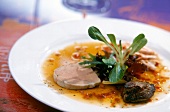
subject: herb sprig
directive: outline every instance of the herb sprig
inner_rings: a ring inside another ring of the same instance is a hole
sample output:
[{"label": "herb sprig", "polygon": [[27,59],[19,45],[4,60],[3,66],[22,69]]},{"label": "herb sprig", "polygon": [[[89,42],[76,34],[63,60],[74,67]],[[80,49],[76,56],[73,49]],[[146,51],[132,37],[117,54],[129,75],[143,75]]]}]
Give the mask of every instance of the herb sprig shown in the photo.
[{"label": "herb sprig", "polygon": [[113,58],[109,57],[108,59],[104,58],[103,57],[102,62],[100,62],[96,61],[94,56],[90,54],[91,59],[94,59],[90,61],[86,61],[79,63],[82,64],[89,64],[89,66],[93,66],[98,63],[99,64],[105,64],[109,66],[113,65],[114,66],[110,72],[108,77],[110,82],[111,82],[115,83],[120,81],[123,77],[126,71],[127,67],[125,64],[126,60],[128,59],[130,55],[132,55],[136,52],[137,52],[146,45],[147,41],[144,34],[140,34],[135,38],[130,46],[124,51],[123,50],[121,40],[119,41],[119,45],[117,45],[116,38],[114,34],[107,34],[108,37],[110,41],[110,44],[107,40],[102,34],[99,29],[93,26],[92,26],[88,29],[88,33],[89,35],[92,39],[101,41],[105,43],[105,44],[111,48],[114,53],[116,58]]}]

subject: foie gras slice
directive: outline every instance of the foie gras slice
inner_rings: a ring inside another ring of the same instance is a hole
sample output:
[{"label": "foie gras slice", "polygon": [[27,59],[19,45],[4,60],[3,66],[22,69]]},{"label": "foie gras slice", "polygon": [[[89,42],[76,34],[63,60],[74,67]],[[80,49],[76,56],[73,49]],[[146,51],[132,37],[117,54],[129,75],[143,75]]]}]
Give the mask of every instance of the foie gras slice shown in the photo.
[{"label": "foie gras slice", "polygon": [[54,77],[54,80],[58,85],[67,89],[84,89],[93,88],[98,85],[99,85],[101,81],[98,77],[96,73],[90,68],[86,68],[82,66],[77,63],[70,63],[72,64],[65,65],[60,67],[56,69],[55,69],[53,77]]}]

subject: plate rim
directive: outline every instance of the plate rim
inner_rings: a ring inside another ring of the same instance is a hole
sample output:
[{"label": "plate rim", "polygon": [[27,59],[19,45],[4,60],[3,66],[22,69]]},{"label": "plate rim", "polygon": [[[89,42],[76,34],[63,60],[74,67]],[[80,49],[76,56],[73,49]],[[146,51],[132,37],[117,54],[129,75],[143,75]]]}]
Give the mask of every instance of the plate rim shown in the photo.
[{"label": "plate rim", "polygon": [[[12,62],[11,58],[13,53],[14,52],[17,45],[26,38],[28,38],[27,36],[30,34],[35,32],[39,30],[40,29],[45,28],[51,25],[60,24],[67,22],[71,22],[82,21],[82,22],[89,21],[94,21],[94,19],[89,19],[91,20],[73,20],[69,21],[71,20],[61,21],[53,22],[39,27],[28,32],[18,39],[14,44],[9,53],[8,62],[9,68],[12,75],[14,79],[20,87],[30,95],[39,101],[43,103],[56,109],[58,109],[64,111],[69,111],[62,108],[58,107],[57,108],[52,105],[48,103],[43,102],[45,101],[40,101],[42,100],[36,97],[38,96],[35,96],[26,89],[25,88],[20,82],[19,79],[17,79],[16,75],[13,74],[15,74],[12,67],[10,66],[12,66],[11,63],[12,63],[11,60]],[[170,32],[167,31],[163,29],[153,26],[143,23],[135,21],[120,19],[115,19],[111,18],[113,19],[103,18],[105,19],[100,19],[100,21],[107,21],[105,20],[114,21],[119,21],[128,22],[134,24],[145,25],[143,26],[151,27],[151,28],[159,30],[165,33],[169,33],[170,35]]]}]

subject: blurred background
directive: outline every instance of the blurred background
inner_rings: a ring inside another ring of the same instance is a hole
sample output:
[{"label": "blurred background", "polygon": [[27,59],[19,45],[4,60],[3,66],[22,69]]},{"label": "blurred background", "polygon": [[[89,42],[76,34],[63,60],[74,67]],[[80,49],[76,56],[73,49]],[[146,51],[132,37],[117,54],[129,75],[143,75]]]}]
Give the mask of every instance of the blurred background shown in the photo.
[{"label": "blurred background", "polygon": [[89,18],[100,17],[112,18],[116,18],[132,20],[146,23],[155,25],[155,26],[159,25],[162,27],[169,27],[166,25],[170,25],[170,0],[0,0],[0,24],[2,25],[3,22],[8,19],[17,21],[21,23],[25,23],[33,25],[42,25],[51,22],[61,20]]},{"label": "blurred background", "polygon": [[29,95],[19,87],[15,81],[12,77],[9,70],[8,63],[8,56],[11,48],[16,41],[23,35],[29,31],[42,25],[47,24],[51,22],[67,20],[78,19],[89,19],[108,18],[112,18],[123,19],[140,22],[155,26],[161,28],[165,30],[170,31],[170,0],[0,0],[0,112],[28,112],[26,111],[35,112],[56,112],[56,110],[38,101]]}]

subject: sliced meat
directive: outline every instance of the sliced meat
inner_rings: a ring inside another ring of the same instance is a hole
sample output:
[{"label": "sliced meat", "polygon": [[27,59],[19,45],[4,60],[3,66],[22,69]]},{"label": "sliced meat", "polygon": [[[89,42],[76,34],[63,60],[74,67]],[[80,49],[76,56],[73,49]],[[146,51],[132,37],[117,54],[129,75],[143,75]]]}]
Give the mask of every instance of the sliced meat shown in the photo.
[{"label": "sliced meat", "polygon": [[132,82],[127,82],[124,87],[124,89],[122,95],[124,101],[128,103],[134,103],[143,102],[147,101],[154,95],[155,89],[154,85],[147,82],[131,81]]},{"label": "sliced meat", "polygon": [[54,81],[59,85],[62,87],[69,89],[82,89],[93,88],[98,85],[99,85],[101,81],[98,77],[96,73],[90,68],[86,68],[82,66],[77,63],[70,63],[72,64],[65,65],[58,68],[54,71]]}]

